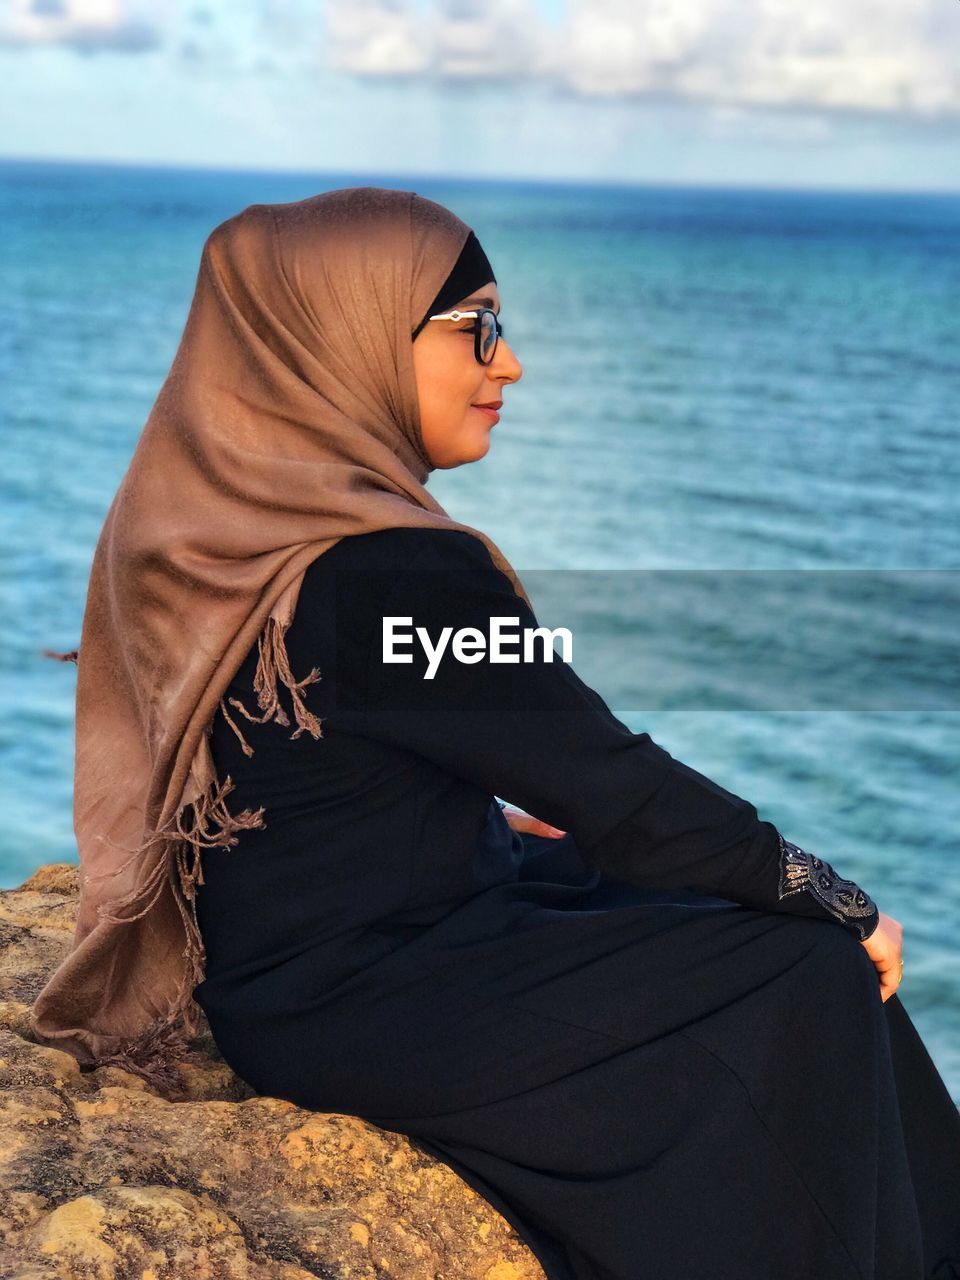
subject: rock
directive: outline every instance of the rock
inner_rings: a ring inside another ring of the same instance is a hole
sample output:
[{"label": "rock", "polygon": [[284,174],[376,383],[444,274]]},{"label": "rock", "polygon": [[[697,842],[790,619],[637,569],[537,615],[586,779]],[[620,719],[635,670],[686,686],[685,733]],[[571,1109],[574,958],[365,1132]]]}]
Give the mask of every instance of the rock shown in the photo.
[{"label": "rock", "polygon": [[161,1096],[141,1078],[112,1066],[83,1072],[72,1055],[34,1042],[28,1025],[29,1005],[71,943],[77,904],[77,869],[67,863],[42,866],[18,889],[0,891],[0,1275],[26,1280],[251,1280],[543,1280],[542,1269],[508,1223],[450,1169],[413,1146],[405,1137],[352,1116],[306,1111],[285,1100],[256,1095],[221,1059],[207,1027],[197,1039],[180,1096]]}]

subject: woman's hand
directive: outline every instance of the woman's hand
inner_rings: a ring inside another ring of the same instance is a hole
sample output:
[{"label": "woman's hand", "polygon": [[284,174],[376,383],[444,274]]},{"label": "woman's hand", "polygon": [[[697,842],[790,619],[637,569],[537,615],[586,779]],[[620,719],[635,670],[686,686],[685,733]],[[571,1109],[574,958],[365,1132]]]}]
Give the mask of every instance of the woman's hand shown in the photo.
[{"label": "woman's hand", "polygon": [[516,831],[554,838],[562,837],[567,833],[547,823],[533,817],[524,811],[506,803],[502,811],[510,827]]},{"label": "woman's hand", "polygon": [[880,912],[878,924],[871,935],[861,943],[866,949],[880,976],[881,1002],[886,1002],[896,991],[902,979],[902,924],[892,917]]}]

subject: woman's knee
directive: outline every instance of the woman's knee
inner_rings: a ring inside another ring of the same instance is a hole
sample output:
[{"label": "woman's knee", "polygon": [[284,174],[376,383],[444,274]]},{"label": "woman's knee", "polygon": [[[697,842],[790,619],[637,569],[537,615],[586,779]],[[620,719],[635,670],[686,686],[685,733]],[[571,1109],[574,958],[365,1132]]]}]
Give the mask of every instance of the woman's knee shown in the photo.
[{"label": "woman's knee", "polygon": [[838,923],[808,919],[796,922],[804,925],[811,961],[821,967],[827,975],[841,973],[851,976],[851,980],[858,981],[866,988],[878,985],[876,969],[860,939],[853,931]]}]

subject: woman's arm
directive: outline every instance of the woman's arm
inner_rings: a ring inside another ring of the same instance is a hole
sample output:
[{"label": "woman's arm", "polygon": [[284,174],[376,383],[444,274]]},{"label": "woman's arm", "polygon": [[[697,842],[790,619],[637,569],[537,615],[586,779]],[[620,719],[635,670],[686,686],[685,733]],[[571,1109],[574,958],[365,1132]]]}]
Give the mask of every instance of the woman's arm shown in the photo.
[{"label": "woman's arm", "polygon": [[[349,574],[338,590],[376,600],[377,625],[363,663],[351,680],[349,669],[362,655],[338,654],[338,670],[348,676],[339,688],[352,691],[336,712],[345,727],[422,755],[442,768],[516,804],[548,824],[572,834],[584,859],[610,875],[644,887],[682,887],[760,908],[835,920],[864,939],[876,928],[880,914],[870,896],[818,857],[784,840],[773,824],[759,819],[755,806],[673,757],[646,732],[634,734],[554,651],[549,662],[538,643],[534,661],[495,662],[477,646],[460,651],[480,660],[460,661],[451,647],[454,634],[467,627],[488,638],[495,618],[517,618],[507,629],[514,632],[540,625],[478,539],[461,531],[405,530],[411,550],[407,566],[389,578]],[[393,648],[410,661],[386,662],[382,641],[382,617],[409,620],[391,624],[395,633],[416,637]],[[442,657],[435,656],[446,627],[448,643]],[[434,657],[430,659],[415,629],[420,627]]]}]

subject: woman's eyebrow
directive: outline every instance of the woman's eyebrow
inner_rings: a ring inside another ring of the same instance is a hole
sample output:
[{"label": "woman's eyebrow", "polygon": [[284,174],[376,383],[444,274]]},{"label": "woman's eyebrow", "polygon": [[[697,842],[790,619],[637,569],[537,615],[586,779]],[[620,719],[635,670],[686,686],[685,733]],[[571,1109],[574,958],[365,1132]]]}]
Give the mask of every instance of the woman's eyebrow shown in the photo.
[{"label": "woman's eyebrow", "polygon": [[476,304],[480,304],[494,310],[499,314],[499,307],[494,299],[490,297],[483,297],[479,298],[472,298],[462,303],[458,304],[458,308],[465,308],[474,306]]}]

